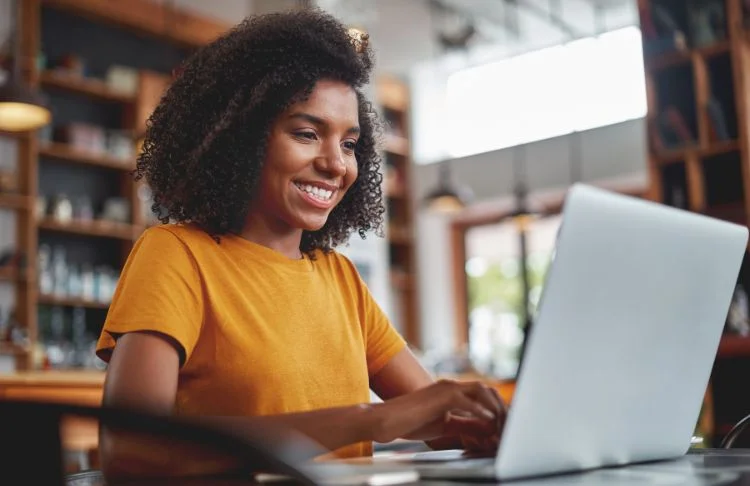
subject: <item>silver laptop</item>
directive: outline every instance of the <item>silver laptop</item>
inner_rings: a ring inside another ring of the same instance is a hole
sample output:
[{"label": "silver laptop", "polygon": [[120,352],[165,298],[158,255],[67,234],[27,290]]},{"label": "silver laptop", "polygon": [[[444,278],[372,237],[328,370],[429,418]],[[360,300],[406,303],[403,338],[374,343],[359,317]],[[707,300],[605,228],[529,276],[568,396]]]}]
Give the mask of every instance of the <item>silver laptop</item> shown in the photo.
[{"label": "silver laptop", "polygon": [[674,458],[685,454],[690,445],[748,239],[748,228],[584,185],[574,185],[567,194],[554,259],[548,273],[537,317],[530,334],[497,458],[434,462],[428,457],[412,464],[423,478],[468,478],[513,479]]}]

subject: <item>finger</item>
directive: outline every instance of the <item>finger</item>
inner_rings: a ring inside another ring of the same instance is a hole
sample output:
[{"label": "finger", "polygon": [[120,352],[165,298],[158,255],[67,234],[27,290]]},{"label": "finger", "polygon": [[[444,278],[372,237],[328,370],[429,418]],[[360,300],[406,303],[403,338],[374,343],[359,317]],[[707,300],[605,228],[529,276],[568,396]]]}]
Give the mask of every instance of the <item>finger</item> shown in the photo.
[{"label": "finger", "polygon": [[454,436],[467,436],[479,438],[483,438],[490,437],[497,434],[497,432],[494,421],[488,421],[479,419],[472,417],[464,417],[448,414],[444,426],[444,431],[445,435]]},{"label": "finger", "polygon": [[491,391],[495,397],[502,411],[502,412],[498,417],[498,434],[501,434],[505,424],[508,412],[508,408],[498,390],[494,387],[490,387]]},{"label": "finger", "polygon": [[477,439],[473,437],[462,436],[461,440],[464,450],[468,452],[479,452],[483,450],[483,444]]},{"label": "finger", "polygon": [[495,422],[497,419],[496,413],[492,411],[491,407],[487,407],[485,404],[471,396],[469,396],[463,393],[459,393],[455,399],[457,402],[453,406],[459,414],[464,415],[460,412],[468,412],[473,418],[477,418],[482,420]]},{"label": "finger", "polygon": [[489,390],[492,395],[494,400],[495,400],[499,410],[503,411],[503,415],[507,413],[507,407],[503,399],[498,390],[494,387],[490,385]]},{"label": "finger", "polygon": [[482,406],[492,412],[492,419],[495,420],[504,414],[504,409],[502,401],[498,401],[495,395],[491,392],[489,387],[479,382],[475,382],[473,383],[467,384],[468,394],[477,401],[482,404]]}]

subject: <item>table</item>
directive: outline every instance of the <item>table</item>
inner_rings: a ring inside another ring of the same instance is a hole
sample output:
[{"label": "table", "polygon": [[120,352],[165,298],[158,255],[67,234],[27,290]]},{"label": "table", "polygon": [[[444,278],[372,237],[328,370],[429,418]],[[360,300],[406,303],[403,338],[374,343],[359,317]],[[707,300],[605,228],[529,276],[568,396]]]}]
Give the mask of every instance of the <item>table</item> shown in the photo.
[{"label": "table", "polygon": [[[730,450],[709,449],[694,451],[678,460],[616,468],[603,469],[582,473],[511,482],[515,486],[588,486],[593,485],[642,486],[649,485],[737,486],[750,484],[750,450],[744,449]],[[194,479],[148,481],[129,483],[134,485],[147,486],[159,484],[164,485],[231,485],[254,484],[250,481],[237,479],[198,478]],[[101,475],[95,472],[73,476],[68,482],[68,486],[106,486]],[[438,481],[422,481],[419,483],[429,486],[458,486],[462,484],[477,486],[478,482]]]},{"label": "table", "polygon": [[[105,373],[100,371],[51,371],[23,371],[7,374],[0,374],[0,399],[26,400],[92,406],[101,406]],[[64,449],[73,454],[74,462],[81,467],[98,464],[96,452],[98,445],[98,424],[95,420],[76,417],[66,417],[61,425],[61,434]],[[76,470],[71,464],[71,469]]]}]

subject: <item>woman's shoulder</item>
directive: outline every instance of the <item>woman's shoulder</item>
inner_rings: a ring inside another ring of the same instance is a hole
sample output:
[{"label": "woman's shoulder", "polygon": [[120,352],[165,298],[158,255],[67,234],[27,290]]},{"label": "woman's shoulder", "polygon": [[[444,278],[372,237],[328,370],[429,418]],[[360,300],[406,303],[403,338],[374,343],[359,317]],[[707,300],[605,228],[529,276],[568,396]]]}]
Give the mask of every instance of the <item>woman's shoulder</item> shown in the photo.
[{"label": "woman's shoulder", "polygon": [[336,250],[331,250],[329,251],[317,251],[315,258],[318,260],[330,269],[334,275],[345,280],[349,283],[353,280],[357,280],[359,276],[359,273],[355,264],[348,256]]},{"label": "woman's shoulder", "polygon": [[162,224],[151,226],[144,231],[141,238],[155,241],[176,240],[188,246],[192,246],[198,244],[214,243],[213,238],[197,226],[191,224],[173,223]]}]

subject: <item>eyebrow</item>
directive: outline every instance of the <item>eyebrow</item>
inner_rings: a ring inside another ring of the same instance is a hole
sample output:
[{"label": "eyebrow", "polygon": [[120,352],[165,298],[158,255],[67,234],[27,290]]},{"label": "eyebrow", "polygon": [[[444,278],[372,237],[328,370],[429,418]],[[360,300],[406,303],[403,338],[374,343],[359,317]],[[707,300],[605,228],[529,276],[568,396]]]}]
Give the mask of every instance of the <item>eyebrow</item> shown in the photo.
[{"label": "eyebrow", "polygon": [[[317,116],[307,113],[301,112],[297,112],[299,113],[294,113],[288,118],[293,119],[301,119],[309,122],[315,125],[320,126],[325,126],[329,124],[323,119]],[[347,134],[359,135],[361,131],[359,126],[353,126],[346,130]]]}]

